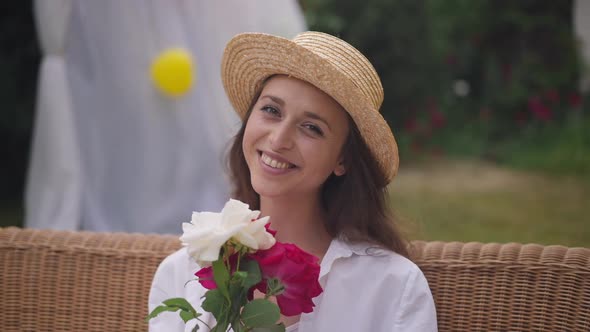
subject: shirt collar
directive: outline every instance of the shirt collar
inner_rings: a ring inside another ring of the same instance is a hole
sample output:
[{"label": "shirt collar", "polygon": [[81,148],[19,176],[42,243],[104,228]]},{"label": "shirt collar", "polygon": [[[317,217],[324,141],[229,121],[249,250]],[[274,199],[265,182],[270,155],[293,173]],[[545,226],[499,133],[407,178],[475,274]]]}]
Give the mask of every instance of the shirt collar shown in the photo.
[{"label": "shirt collar", "polygon": [[323,288],[325,282],[325,278],[330,271],[335,261],[355,255],[361,256],[372,255],[380,255],[384,251],[376,245],[364,242],[352,243],[340,238],[336,238],[332,240],[327,251],[322,260],[320,267],[320,272],[319,281]]}]

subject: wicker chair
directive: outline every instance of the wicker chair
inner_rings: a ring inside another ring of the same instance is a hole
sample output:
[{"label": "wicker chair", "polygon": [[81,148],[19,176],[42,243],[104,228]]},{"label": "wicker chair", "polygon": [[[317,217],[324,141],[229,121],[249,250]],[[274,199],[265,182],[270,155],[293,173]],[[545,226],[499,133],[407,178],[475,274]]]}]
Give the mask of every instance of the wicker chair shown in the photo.
[{"label": "wicker chair", "polygon": [[[146,302],[152,276],[161,260],[180,246],[177,237],[157,235],[52,231],[12,228],[0,229],[0,331],[144,331],[148,329],[144,319],[147,312]],[[426,242],[413,242],[414,258],[427,277],[436,301],[440,331],[590,331],[590,249],[534,245]]]}]

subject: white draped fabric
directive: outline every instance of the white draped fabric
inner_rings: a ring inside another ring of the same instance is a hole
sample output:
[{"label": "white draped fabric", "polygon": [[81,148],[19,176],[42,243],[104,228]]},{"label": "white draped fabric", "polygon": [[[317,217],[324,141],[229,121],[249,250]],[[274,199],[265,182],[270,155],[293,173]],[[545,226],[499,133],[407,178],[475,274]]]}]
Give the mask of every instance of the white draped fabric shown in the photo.
[{"label": "white draped fabric", "polygon": [[[31,160],[26,191],[26,226],[40,228],[75,229],[156,233],[180,233],[182,221],[188,221],[192,211],[220,210],[228,197],[229,187],[223,163],[223,156],[229,140],[239,124],[223,91],[220,76],[220,63],[224,46],[233,35],[246,31],[268,32],[290,38],[306,27],[296,0],[232,0],[216,1],[194,0],[102,0],[98,1],[36,0],[35,11],[40,40],[44,52],[39,81],[39,92]],[[150,79],[149,69],[154,58],[167,49],[178,47],[188,50],[196,67],[195,83],[188,93],[176,98],[166,96],[157,91]]]}]

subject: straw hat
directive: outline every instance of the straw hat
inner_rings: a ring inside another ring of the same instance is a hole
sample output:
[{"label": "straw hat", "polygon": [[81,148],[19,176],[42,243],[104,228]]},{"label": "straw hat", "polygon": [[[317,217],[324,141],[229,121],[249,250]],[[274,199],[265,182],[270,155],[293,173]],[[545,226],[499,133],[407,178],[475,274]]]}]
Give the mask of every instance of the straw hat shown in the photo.
[{"label": "straw hat", "polygon": [[284,74],[310,83],[334,98],[351,116],[389,183],[397,172],[399,162],[397,145],[390,128],[379,112],[383,99],[383,90],[379,77],[370,62],[355,48],[338,38],[328,34],[317,32],[303,32],[291,40],[280,37],[259,33],[246,33],[235,36],[226,46],[222,61],[222,79],[225,90],[236,112],[243,118],[246,114],[256,93],[265,79],[274,74]]}]

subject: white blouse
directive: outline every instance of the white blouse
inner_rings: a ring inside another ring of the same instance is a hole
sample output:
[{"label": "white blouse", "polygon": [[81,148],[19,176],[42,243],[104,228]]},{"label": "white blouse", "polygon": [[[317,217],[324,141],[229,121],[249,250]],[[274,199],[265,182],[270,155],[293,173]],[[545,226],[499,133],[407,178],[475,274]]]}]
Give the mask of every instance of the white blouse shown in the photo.
[{"label": "white blouse", "polygon": [[[437,331],[436,311],[432,295],[426,279],[421,271],[413,262],[398,254],[366,244],[350,244],[340,240],[333,240],[321,263],[321,267],[319,281],[323,289],[323,293],[314,299],[315,307],[312,313],[300,315],[300,322],[288,327],[289,331],[307,332],[346,331],[372,332],[399,331],[411,331],[432,332]],[[194,273],[200,269],[190,258],[184,248],[166,258],[159,267],[154,277],[149,298],[149,308],[150,312],[164,300],[174,297],[184,297],[200,312],[205,313],[200,318],[210,325],[215,323],[212,315],[199,309],[205,289],[196,281],[186,282],[194,278]],[[151,332],[164,331],[190,331],[198,321],[194,320],[184,324],[176,312],[165,312],[150,321],[149,326]],[[202,322],[199,331],[207,331]]]}]

